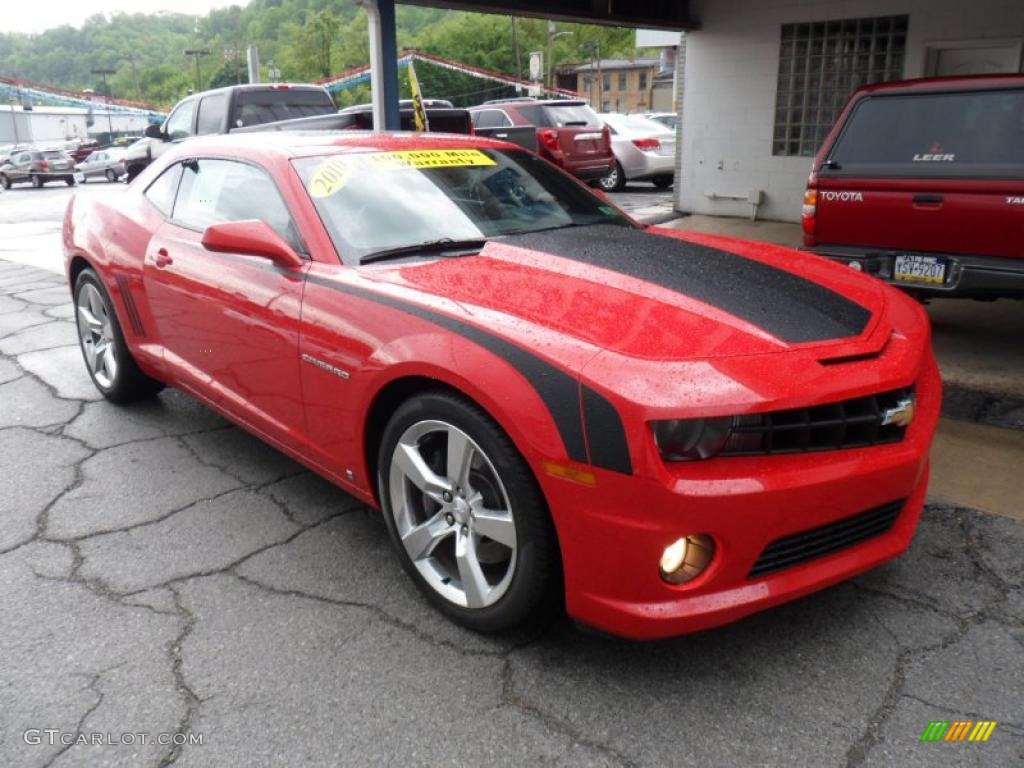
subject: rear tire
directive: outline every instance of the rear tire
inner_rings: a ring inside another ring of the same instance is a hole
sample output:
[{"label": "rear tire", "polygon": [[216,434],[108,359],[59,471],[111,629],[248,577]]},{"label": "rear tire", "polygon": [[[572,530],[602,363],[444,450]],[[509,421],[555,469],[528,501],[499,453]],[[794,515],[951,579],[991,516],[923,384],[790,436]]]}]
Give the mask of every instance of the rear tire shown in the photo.
[{"label": "rear tire", "polygon": [[626,180],[624,172],[620,163],[617,161],[607,176],[601,178],[599,182],[601,188],[606,192],[617,192],[622,190],[626,184]]},{"label": "rear tire", "polygon": [[458,624],[479,632],[498,632],[548,617],[560,606],[563,593],[557,536],[544,499],[531,470],[506,434],[479,406],[455,394],[437,390],[414,397],[398,407],[385,428],[378,457],[378,487],[384,519],[401,564],[431,604]]},{"label": "rear tire", "polygon": [[79,337],[79,344],[87,370],[96,387],[105,398],[116,403],[127,403],[152,397],[164,388],[164,384],[148,376],[139,369],[126,344],[109,295],[95,271],[86,267],[75,281],[74,296],[75,315]]},{"label": "rear tire", "polygon": [[672,186],[674,182],[674,178],[671,176],[659,176],[652,179],[652,183],[659,189],[666,189]]},{"label": "rear tire", "polygon": [[31,179],[31,183],[34,188],[42,188],[45,182],[36,174],[32,174],[30,178]]}]

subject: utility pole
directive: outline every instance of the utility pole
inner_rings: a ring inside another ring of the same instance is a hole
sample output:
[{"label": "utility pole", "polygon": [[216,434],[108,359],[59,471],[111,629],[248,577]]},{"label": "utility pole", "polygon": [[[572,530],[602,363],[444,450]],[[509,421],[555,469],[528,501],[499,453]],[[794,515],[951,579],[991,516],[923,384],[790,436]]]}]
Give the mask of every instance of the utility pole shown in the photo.
[{"label": "utility pole", "polygon": [[212,54],[212,50],[208,49],[188,49],[184,51],[184,55],[194,57],[196,73],[196,79],[195,92],[197,93],[202,90],[200,83],[200,57],[207,56]]},{"label": "utility pole", "polygon": [[548,20],[547,61],[547,73],[546,84],[549,89],[554,85],[554,65],[553,44],[554,40],[560,37],[572,35],[574,33],[567,31],[557,32],[554,20]]},{"label": "utility pole", "polygon": [[[521,79],[523,74],[519,41],[517,17],[513,16],[511,21],[512,25],[512,35],[516,66],[516,77]],[[519,90],[517,86],[517,92]]]},{"label": "utility pole", "polygon": [[97,68],[92,70],[93,74],[101,75],[103,84],[103,89],[106,100],[108,123],[108,137],[112,142],[113,136],[113,132],[111,112],[111,96],[107,80],[107,75],[114,74],[116,70],[109,68]]}]

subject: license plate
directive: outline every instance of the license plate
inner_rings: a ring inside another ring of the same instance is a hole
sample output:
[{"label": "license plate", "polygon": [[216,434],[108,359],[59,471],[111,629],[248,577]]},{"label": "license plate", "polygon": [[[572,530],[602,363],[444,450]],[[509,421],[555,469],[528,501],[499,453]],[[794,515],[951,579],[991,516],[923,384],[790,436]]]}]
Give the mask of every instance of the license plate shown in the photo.
[{"label": "license plate", "polygon": [[942,285],[945,279],[946,261],[937,257],[914,255],[897,255],[895,258],[893,276],[895,281],[924,283]]}]

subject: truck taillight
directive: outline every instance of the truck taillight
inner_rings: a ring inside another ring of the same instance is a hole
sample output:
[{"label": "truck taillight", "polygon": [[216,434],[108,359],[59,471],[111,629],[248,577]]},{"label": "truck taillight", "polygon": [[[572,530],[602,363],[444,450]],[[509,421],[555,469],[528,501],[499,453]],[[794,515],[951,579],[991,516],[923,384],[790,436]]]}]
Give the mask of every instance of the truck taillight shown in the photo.
[{"label": "truck taillight", "polygon": [[655,138],[645,138],[641,139],[635,139],[631,142],[639,149],[647,151],[658,150],[661,148],[661,142]]},{"label": "truck taillight", "polygon": [[805,191],[801,220],[805,246],[812,246],[816,244],[816,209],[818,193],[816,189],[808,187]]},{"label": "truck taillight", "polygon": [[550,128],[539,130],[538,137],[542,144],[549,150],[554,151],[558,151],[560,148],[557,131]]}]

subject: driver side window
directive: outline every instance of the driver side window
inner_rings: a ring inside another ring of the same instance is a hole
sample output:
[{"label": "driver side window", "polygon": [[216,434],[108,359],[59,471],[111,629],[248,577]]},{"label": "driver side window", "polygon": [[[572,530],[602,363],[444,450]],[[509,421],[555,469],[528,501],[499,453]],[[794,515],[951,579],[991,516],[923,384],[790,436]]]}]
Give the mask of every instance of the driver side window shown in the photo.
[{"label": "driver side window", "polygon": [[270,226],[300,253],[305,253],[306,249],[289,212],[275,184],[265,170],[246,163],[228,160],[200,158],[182,163],[183,173],[171,217],[174,222],[182,226],[200,231],[213,224],[259,218]]},{"label": "driver side window", "polygon": [[193,120],[196,103],[194,99],[192,99],[179,106],[170,116],[167,121],[165,131],[171,140],[181,139],[193,136]]}]

